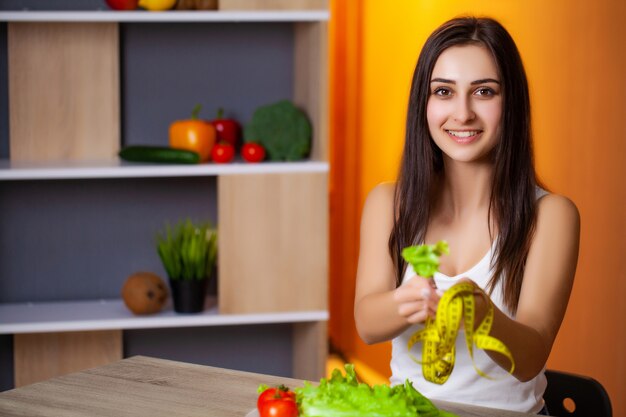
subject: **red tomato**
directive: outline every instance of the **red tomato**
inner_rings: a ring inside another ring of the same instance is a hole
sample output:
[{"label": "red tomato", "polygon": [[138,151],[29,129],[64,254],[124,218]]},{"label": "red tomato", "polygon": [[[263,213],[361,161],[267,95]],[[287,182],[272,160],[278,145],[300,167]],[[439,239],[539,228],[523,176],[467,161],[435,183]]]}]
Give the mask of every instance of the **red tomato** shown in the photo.
[{"label": "red tomato", "polygon": [[262,405],[269,400],[286,398],[289,399],[289,398],[295,401],[295,393],[289,390],[289,388],[284,386],[283,384],[278,387],[265,389],[259,396],[257,402],[257,407],[260,411]]},{"label": "red tomato", "polygon": [[211,151],[211,156],[213,161],[217,163],[227,163],[233,161],[235,151],[233,146],[227,143],[219,143],[214,145]]},{"label": "red tomato", "polygon": [[257,401],[257,406],[260,416],[261,417],[298,417],[298,411],[295,393],[291,391],[283,385],[275,388],[267,388],[261,393]]},{"label": "red tomato", "polygon": [[244,160],[248,162],[254,163],[262,161],[265,159],[265,150],[262,145],[252,142],[244,144],[241,150],[241,154]]},{"label": "red tomato", "polygon": [[277,399],[270,399],[265,402],[259,410],[260,417],[298,417],[298,412],[297,403],[291,398],[279,398]]},{"label": "red tomato", "polygon": [[138,0],[106,0],[107,5],[112,9],[117,10],[135,10],[138,6]]}]

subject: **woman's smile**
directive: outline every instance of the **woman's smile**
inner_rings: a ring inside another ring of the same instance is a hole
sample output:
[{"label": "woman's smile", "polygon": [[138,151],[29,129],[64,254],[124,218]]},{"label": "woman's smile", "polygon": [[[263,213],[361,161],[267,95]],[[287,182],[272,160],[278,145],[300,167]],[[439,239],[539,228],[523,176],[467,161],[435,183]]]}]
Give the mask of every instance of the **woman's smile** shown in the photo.
[{"label": "woman's smile", "polygon": [[479,138],[482,133],[482,130],[445,130],[452,139],[456,142],[460,144],[468,144],[473,142]]}]

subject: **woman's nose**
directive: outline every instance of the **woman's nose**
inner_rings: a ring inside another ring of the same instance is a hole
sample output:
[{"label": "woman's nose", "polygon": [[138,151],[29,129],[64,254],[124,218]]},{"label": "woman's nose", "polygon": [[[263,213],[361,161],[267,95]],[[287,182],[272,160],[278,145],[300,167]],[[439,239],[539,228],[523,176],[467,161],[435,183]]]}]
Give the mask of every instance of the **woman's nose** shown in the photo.
[{"label": "woman's nose", "polygon": [[454,120],[464,123],[472,120],[475,118],[475,114],[472,108],[471,102],[469,98],[463,98],[459,97],[456,104],[454,111]]}]

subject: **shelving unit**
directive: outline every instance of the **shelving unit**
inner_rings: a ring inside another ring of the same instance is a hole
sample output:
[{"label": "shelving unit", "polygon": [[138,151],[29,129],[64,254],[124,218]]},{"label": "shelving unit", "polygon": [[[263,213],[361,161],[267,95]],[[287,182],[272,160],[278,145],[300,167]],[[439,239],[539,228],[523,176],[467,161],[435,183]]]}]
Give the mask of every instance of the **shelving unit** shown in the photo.
[{"label": "shelving unit", "polygon": [[206,302],[207,307],[201,314],[183,315],[175,313],[169,305],[162,312],[153,315],[139,316],[132,314],[125,306],[121,300],[112,299],[39,303],[12,303],[0,304],[0,316],[4,321],[0,323],[0,334],[13,334],[36,333],[138,329],[192,327],[246,325],[255,324],[292,323],[324,321],[328,319],[328,312],[323,310],[317,311],[300,311],[254,314],[219,314],[216,298],[210,297]]},{"label": "shelving unit", "polygon": [[147,164],[138,164],[115,160],[105,160],[103,161],[67,161],[45,162],[22,162],[0,161],[0,181],[31,180],[62,179],[131,178],[189,177],[201,176],[210,176],[267,174],[282,173],[327,173],[329,169],[328,163],[320,161],[288,162],[268,162],[253,164],[239,161],[227,164],[169,165]]},{"label": "shelving unit", "polygon": [[[98,180],[143,178],[216,177],[217,189],[216,203],[219,234],[219,293],[204,313],[192,316],[174,314],[170,309],[150,317],[137,317],[128,312],[120,299],[105,299],[0,303],[0,334],[14,334],[16,384],[29,383],[52,375],[39,372],[52,362],[70,362],[68,346],[80,344],[82,357],[71,359],[81,367],[92,366],[122,356],[122,330],[288,323],[293,325],[293,377],[316,379],[323,374],[326,351],[328,251],[328,156],[326,46],[328,10],[310,9],[325,1],[305,0],[293,4],[310,4],[309,10],[263,10],[264,1],[236,1],[231,4],[251,4],[251,10],[145,12],[83,11],[0,11],[0,22],[7,22],[9,81],[10,161],[0,161],[0,184],[68,180]],[[293,102],[307,112],[315,129],[311,160],[285,163],[173,165],[133,164],[119,161],[115,156],[123,142],[121,124],[120,24],[131,23],[179,24],[191,22],[201,24],[226,23],[293,24]],[[41,357],[44,345],[65,346],[53,356]]]},{"label": "shelving unit", "polygon": [[260,23],[277,22],[320,22],[329,20],[329,12],[325,10],[314,10],[294,11],[286,10],[260,11],[166,11],[158,13],[143,11],[28,11],[0,12],[0,21],[15,22],[78,22],[82,23],[109,22],[165,22],[169,23],[182,22],[256,22]]}]

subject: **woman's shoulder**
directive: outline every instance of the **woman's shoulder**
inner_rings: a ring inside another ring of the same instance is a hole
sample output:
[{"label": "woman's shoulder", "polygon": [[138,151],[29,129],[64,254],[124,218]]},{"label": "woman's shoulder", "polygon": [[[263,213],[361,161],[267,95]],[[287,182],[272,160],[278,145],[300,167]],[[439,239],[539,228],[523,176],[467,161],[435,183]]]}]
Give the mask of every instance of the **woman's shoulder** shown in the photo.
[{"label": "woman's shoulder", "polygon": [[546,192],[545,194],[541,196],[538,200],[538,208],[540,212],[546,211],[549,212],[561,212],[578,213],[578,210],[574,202],[569,198],[565,196],[553,193]]},{"label": "woman's shoulder", "polygon": [[379,213],[384,212],[393,212],[393,205],[395,189],[395,183],[391,182],[387,182],[385,183],[380,183],[371,190],[368,195],[365,202],[364,211],[374,211]]},{"label": "woman's shoulder", "polygon": [[393,199],[395,190],[396,184],[395,182],[384,182],[377,185],[370,191],[368,195],[368,199],[382,199],[386,200]]},{"label": "woman's shoulder", "polygon": [[565,221],[578,224],[580,221],[580,217],[578,209],[574,202],[566,196],[551,193],[547,193],[538,200],[537,212],[538,222],[544,223],[559,222]]}]

